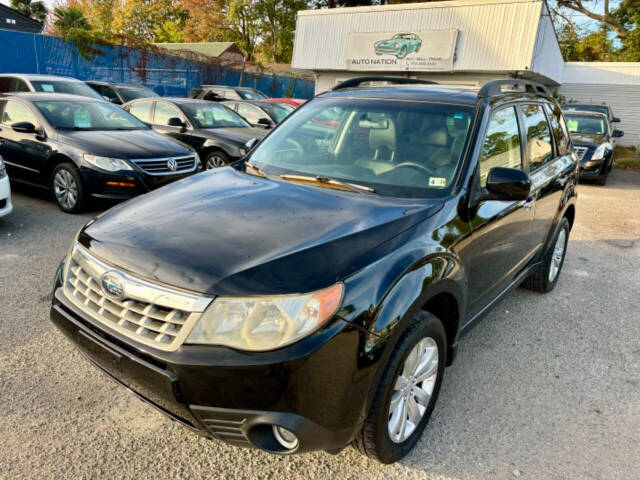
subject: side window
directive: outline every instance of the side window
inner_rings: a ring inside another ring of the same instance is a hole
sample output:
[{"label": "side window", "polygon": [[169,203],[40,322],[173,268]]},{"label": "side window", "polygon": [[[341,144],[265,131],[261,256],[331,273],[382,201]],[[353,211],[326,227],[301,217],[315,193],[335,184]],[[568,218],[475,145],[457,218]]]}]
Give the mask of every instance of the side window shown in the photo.
[{"label": "side window", "polygon": [[178,108],[174,105],[164,102],[157,102],[156,105],[154,117],[154,124],[161,125],[168,125],[169,119],[175,117],[179,118],[184,121],[184,117]]},{"label": "side window", "polygon": [[209,89],[211,90],[207,91],[203,98],[204,100],[213,101],[221,101],[225,99],[224,91],[222,91],[219,89]]},{"label": "side window", "polygon": [[128,110],[131,114],[135,116],[142,121],[147,123],[151,123],[151,115],[152,101],[141,101],[139,102],[135,102],[128,106]]},{"label": "side window", "polygon": [[569,151],[568,144],[569,146],[569,136],[567,127],[560,107],[556,105],[553,106],[548,104],[544,107],[546,107],[558,149],[558,155],[566,155]]},{"label": "side window", "polygon": [[28,122],[32,124],[37,128],[39,127],[39,123],[34,113],[23,104],[15,101],[9,100],[6,104],[5,108],[2,114],[2,124],[10,126],[16,123],[23,122]]},{"label": "side window", "polygon": [[30,92],[26,82],[18,78],[12,77],[4,77],[0,79],[0,92]]},{"label": "side window", "polygon": [[515,107],[509,107],[497,111],[493,114],[489,123],[480,160],[480,172],[481,186],[486,186],[486,182],[489,171],[494,167],[502,167],[518,169],[523,169],[521,154],[520,135],[518,124],[518,119]]},{"label": "side window", "polygon": [[259,109],[251,105],[247,104],[239,104],[237,110],[239,114],[252,124],[257,124],[261,118],[266,118],[266,115],[262,113]]},{"label": "side window", "polygon": [[15,79],[15,83],[13,89],[14,92],[29,92],[29,89],[27,85],[23,80],[19,79]]},{"label": "side window", "polygon": [[529,170],[534,171],[553,159],[553,153],[550,129],[542,105],[538,104],[529,104],[520,106],[524,119],[524,128],[526,135],[526,150],[529,161]]}]

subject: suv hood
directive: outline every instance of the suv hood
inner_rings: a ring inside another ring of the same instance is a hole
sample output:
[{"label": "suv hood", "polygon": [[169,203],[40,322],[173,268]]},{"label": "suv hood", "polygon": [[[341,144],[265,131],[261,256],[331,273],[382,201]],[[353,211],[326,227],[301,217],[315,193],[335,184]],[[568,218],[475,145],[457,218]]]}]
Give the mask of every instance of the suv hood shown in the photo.
[{"label": "suv hood", "polygon": [[214,139],[223,138],[234,143],[238,144],[238,146],[242,146],[249,140],[256,137],[262,138],[266,133],[265,129],[257,128],[218,128],[200,129],[199,131],[205,136]]},{"label": "suv hood", "polygon": [[431,199],[407,200],[314,187],[251,176],[227,167],[191,176],[116,207],[84,229],[78,241],[103,260],[140,276],[174,286],[211,295],[246,295],[306,292],[330,286],[387,253],[386,249],[374,248],[432,215],[442,207],[444,201]]},{"label": "suv hood", "polygon": [[572,133],[571,138],[574,145],[589,146],[596,146],[606,141],[606,135],[593,134],[581,133]]},{"label": "suv hood", "polygon": [[58,140],[63,143],[73,146],[87,153],[102,156],[127,159],[136,159],[175,156],[190,154],[192,150],[175,140],[149,129],[142,130],[90,131],[65,131],[59,133]]}]

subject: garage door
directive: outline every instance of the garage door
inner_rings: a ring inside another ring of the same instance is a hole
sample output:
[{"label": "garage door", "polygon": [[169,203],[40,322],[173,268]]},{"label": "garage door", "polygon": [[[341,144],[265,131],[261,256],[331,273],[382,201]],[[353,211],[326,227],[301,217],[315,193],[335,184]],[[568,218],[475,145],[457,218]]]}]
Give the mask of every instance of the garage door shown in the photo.
[{"label": "garage door", "polygon": [[600,84],[563,84],[558,91],[569,101],[603,103],[609,104],[613,110],[614,115],[621,119],[621,123],[614,124],[614,128],[620,129],[625,132],[625,136],[616,142],[620,145],[637,145],[640,134],[640,85]]}]

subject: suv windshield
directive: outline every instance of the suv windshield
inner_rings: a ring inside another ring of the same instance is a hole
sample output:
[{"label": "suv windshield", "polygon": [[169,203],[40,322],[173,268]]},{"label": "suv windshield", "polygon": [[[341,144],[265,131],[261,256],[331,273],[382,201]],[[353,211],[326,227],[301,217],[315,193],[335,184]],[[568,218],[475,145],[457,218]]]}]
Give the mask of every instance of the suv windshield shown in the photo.
[{"label": "suv windshield", "polygon": [[565,114],[565,117],[568,130],[572,133],[580,133],[587,134],[604,135],[606,130],[605,119],[588,116],[583,116],[571,114]]},{"label": "suv windshield", "polygon": [[180,105],[183,110],[194,124],[199,128],[210,128],[251,127],[244,119],[234,112],[220,104],[190,103],[186,102]]},{"label": "suv windshield", "polygon": [[256,90],[252,89],[240,89],[236,91],[242,99],[247,100],[259,100],[268,98],[267,96],[260,92]]},{"label": "suv windshield", "polygon": [[82,82],[65,80],[60,80],[44,81],[36,80],[31,82],[35,91],[39,92],[54,93],[62,93],[78,95],[102,100],[101,96],[89,86]]},{"label": "suv windshield", "polygon": [[59,129],[90,130],[126,130],[147,129],[148,127],[135,117],[117,106],[110,103],[55,100],[51,101],[37,101],[33,103],[53,127]]},{"label": "suv windshield", "polygon": [[117,89],[122,98],[125,103],[135,99],[142,98],[158,97],[159,95],[152,90],[148,88],[144,87],[117,87]]},{"label": "suv windshield", "polygon": [[608,115],[608,106],[598,105],[572,104],[569,104],[564,107],[565,110],[578,111],[583,111],[600,113]]},{"label": "suv windshield", "polygon": [[473,107],[448,104],[417,103],[362,99],[316,99],[308,104],[294,116],[271,133],[251,155],[248,161],[267,174],[278,175],[289,174],[321,177],[368,186],[383,195],[410,197],[439,197],[449,192],[460,164],[475,112]]}]

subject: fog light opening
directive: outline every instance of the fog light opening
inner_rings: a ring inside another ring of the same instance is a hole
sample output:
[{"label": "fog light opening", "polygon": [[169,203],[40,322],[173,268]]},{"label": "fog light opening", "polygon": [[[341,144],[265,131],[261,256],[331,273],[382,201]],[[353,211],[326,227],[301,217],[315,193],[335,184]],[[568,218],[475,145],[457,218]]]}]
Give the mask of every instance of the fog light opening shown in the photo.
[{"label": "fog light opening", "polygon": [[273,425],[272,428],[273,433],[276,439],[281,446],[288,450],[292,450],[296,449],[299,445],[299,441],[295,434],[288,430],[283,427],[277,425]]}]

